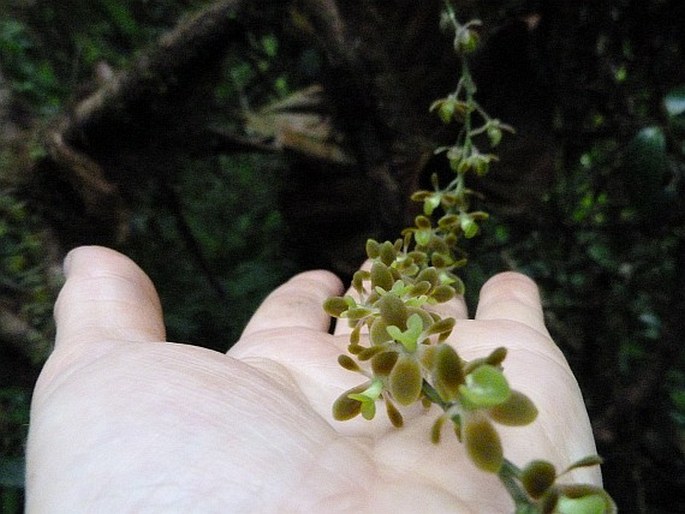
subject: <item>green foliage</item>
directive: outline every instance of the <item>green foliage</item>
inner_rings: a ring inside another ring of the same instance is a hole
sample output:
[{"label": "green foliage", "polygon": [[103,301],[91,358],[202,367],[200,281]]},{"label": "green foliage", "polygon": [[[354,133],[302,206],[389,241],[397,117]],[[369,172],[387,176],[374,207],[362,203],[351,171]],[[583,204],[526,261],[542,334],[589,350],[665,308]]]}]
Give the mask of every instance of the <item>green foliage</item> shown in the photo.
[{"label": "green foliage", "polygon": [[26,324],[28,340],[24,342],[28,349],[29,356],[36,364],[43,361],[49,350],[53,333],[52,308],[59,279],[55,275],[45,257],[50,251],[49,244],[36,217],[30,214],[25,205],[14,198],[7,189],[0,189],[0,291],[4,296],[11,293],[14,300],[13,305],[2,305],[11,310],[18,318],[18,323]]},{"label": "green foliage", "polygon": [[1,18],[0,23],[0,61],[2,65],[2,71],[6,76],[13,93],[25,99],[29,103],[44,113],[54,113],[59,107],[66,92],[63,86],[59,84],[53,65],[49,60],[37,55],[36,43],[31,38],[25,25],[19,21],[11,18]]},{"label": "green foliage", "polygon": [[94,89],[92,83],[97,73],[97,66],[104,63],[115,68],[125,66],[137,50],[151,42],[177,21],[185,9],[203,4],[202,0],[187,2],[169,0],[153,4],[131,0],[99,0],[94,2],[37,0],[28,7],[0,0],[0,9],[3,13],[0,23],[0,60],[2,73],[15,94],[16,100],[24,102],[39,115],[54,115],[65,102],[74,98],[75,94],[83,94],[83,83],[91,83],[88,89]]},{"label": "green foliage", "polygon": [[[218,169],[206,169],[207,163],[192,162],[180,171],[173,192],[181,201],[177,211],[169,210],[164,199],[152,194],[146,196],[147,202],[134,216],[132,237],[124,250],[147,270],[156,284],[163,302],[169,337],[175,340],[188,341],[226,351],[226,345],[238,339],[244,325],[266,294],[293,273],[295,265],[280,253],[285,230],[276,206],[279,191],[278,170],[274,161],[257,156],[221,157]],[[187,224],[198,249],[189,248],[181,233],[180,222]],[[269,181],[260,180],[260,174],[270,174]],[[198,257],[203,259],[208,269],[203,269]]]},{"label": "green foliage", "polygon": [[[43,362],[51,348],[54,335],[52,310],[59,281],[45,256],[51,252],[50,245],[44,236],[40,223],[28,210],[25,205],[14,198],[9,190],[0,186],[0,360],[4,360],[2,370],[15,371],[7,360],[14,354],[22,354],[31,364],[38,365]],[[13,385],[12,378],[3,376],[3,386],[9,382],[10,386],[0,388],[0,511],[9,513],[20,512],[23,504],[23,476],[24,468],[23,451],[29,415],[30,389],[28,385]]]},{"label": "green foliage", "polygon": [[21,511],[23,504],[24,464],[23,453],[24,443],[27,431],[29,417],[30,391],[23,388],[10,387],[0,389],[0,512],[9,514]]}]

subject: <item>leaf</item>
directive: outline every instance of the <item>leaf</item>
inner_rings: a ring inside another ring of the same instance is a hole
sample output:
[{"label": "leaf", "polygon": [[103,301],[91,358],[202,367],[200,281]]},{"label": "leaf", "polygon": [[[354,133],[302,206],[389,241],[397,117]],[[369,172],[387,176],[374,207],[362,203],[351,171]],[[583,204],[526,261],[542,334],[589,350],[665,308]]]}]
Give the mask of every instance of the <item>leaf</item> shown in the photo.
[{"label": "leaf", "polygon": [[426,216],[430,216],[434,211],[441,203],[441,195],[437,194],[433,194],[425,199],[423,203],[423,211]]},{"label": "leaf", "polygon": [[393,244],[389,241],[385,241],[380,245],[379,252],[379,258],[386,266],[390,266],[394,261],[397,255],[397,251],[395,249]]},{"label": "leaf", "polygon": [[430,283],[432,287],[438,283],[439,277],[437,271],[434,267],[428,267],[424,269],[417,275],[416,280],[418,282],[426,281]]},{"label": "leaf", "polygon": [[432,236],[432,230],[428,229],[419,229],[414,232],[414,236],[417,245],[422,246],[429,246]]},{"label": "leaf", "polygon": [[485,359],[485,363],[496,367],[500,366],[506,357],[507,353],[507,349],[504,347],[498,347],[489,354]]},{"label": "leaf", "polygon": [[459,390],[462,396],[466,401],[468,405],[474,408],[492,407],[502,404],[510,397],[511,391],[506,379],[500,370],[488,364],[477,367],[465,377],[465,385],[460,385]]},{"label": "leaf", "polygon": [[365,419],[370,420],[375,416],[376,410],[376,401],[380,396],[383,390],[383,385],[382,381],[378,379],[374,379],[362,392],[351,392],[346,396],[351,400],[360,402],[360,412]]},{"label": "leaf", "polygon": [[601,495],[595,494],[590,495],[579,498],[570,498],[563,496],[560,497],[555,508],[554,512],[558,514],[604,514],[606,511],[606,503]]},{"label": "leaf", "polygon": [[374,345],[374,346],[362,349],[357,355],[357,358],[361,361],[365,361],[371,359],[376,355],[384,351],[384,346],[378,345]]},{"label": "leaf", "polygon": [[360,320],[372,314],[372,310],[366,307],[361,306],[357,307],[351,308],[345,311],[344,317],[350,320]]},{"label": "leaf", "polygon": [[417,281],[414,285],[409,288],[408,295],[411,297],[418,297],[424,295],[431,289],[432,285],[429,281]]},{"label": "leaf", "polygon": [[365,270],[359,270],[354,273],[352,280],[352,287],[361,294],[364,291],[363,282],[370,278],[370,273]]},{"label": "leaf", "polygon": [[376,409],[376,405],[374,400],[368,400],[370,401],[365,401],[361,403],[361,413],[363,418],[367,420],[371,420],[375,417]]},{"label": "leaf", "polygon": [[363,349],[359,344],[361,336],[361,328],[362,324],[357,324],[353,328],[349,338],[350,342],[350,348],[354,348],[358,350],[355,352],[350,349],[350,353],[357,353]]},{"label": "leaf", "polygon": [[465,214],[460,217],[460,225],[465,237],[468,239],[475,237],[479,231],[479,227],[475,222],[470,216]]}]

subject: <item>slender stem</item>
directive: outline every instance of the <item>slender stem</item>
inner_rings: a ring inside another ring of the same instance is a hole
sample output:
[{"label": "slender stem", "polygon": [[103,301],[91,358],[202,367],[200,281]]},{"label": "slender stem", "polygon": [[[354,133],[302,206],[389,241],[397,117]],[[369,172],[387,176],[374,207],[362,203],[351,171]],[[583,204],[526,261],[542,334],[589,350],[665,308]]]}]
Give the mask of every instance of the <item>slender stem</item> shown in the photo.
[{"label": "slender stem", "polygon": [[433,403],[437,405],[445,411],[447,411],[451,406],[450,402],[445,402],[434,388],[429,382],[424,379],[422,386],[422,391],[426,398]]},{"label": "slender stem", "polygon": [[509,460],[505,458],[498,474],[500,480],[511,496],[515,503],[516,509],[515,514],[532,514],[538,512],[537,508],[521,486],[518,479],[521,474],[521,470]]}]

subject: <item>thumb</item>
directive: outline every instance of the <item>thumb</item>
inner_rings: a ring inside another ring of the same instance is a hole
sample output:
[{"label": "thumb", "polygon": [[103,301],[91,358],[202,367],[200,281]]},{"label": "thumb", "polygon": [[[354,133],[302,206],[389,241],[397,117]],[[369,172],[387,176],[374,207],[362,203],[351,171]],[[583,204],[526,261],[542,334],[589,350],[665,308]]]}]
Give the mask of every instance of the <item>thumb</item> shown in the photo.
[{"label": "thumb", "polygon": [[108,340],[122,340],[140,342],[165,340],[165,331],[159,299],[151,280],[133,261],[116,251],[101,247],[90,246],[77,248],[68,254],[64,264],[66,279],[55,306],[56,338],[56,349],[63,349],[69,346]]}]

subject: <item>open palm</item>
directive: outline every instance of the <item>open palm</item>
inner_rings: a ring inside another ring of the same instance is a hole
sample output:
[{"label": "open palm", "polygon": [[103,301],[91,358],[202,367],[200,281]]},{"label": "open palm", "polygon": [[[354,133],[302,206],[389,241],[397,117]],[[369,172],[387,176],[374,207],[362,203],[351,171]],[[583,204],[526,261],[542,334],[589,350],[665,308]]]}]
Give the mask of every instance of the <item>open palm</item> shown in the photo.
[{"label": "open palm", "polygon": [[[68,278],[56,306],[57,335],[55,349],[39,378],[34,396],[27,454],[27,512],[206,512],[237,513],[410,512],[509,513],[514,506],[496,477],[478,470],[468,460],[458,441],[445,431],[442,444],[435,446],[429,442],[429,429],[439,412],[415,407],[403,411],[406,427],[396,430],[381,414],[373,420],[333,421],[330,407],[337,396],[364,379],[339,367],[335,359],[347,347],[346,327],[337,327],[335,336],[328,333],[330,320],[320,307],[325,297],[341,293],[341,283],[334,275],[319,270],[300,274],[273,292],[256,312],[240,339],[226,355],[185,344],[166,343],[159,299],[150,281],[131,260],[105,248],[85,247],[71,253],[67,261]],[[504,371],[512,386],[529,395],[541,413],[535,424],[520,428],[500,428],[506,457],[520,465],[534,458],[547,458],[560,468],[595,451],[587,416],[576,382],[565,360],[546,332],[535,285],[523,276],[507,272],[492,279],[484,286],[475,320],[468,320],[463,302],[454,301],[440,309],[459,319],[450,341],[465,359],[482,356],[499,345],[510,348]],[[578,482],[601,484],[598,470],[582,468],[568,478]]]}]

